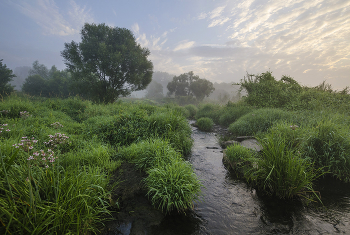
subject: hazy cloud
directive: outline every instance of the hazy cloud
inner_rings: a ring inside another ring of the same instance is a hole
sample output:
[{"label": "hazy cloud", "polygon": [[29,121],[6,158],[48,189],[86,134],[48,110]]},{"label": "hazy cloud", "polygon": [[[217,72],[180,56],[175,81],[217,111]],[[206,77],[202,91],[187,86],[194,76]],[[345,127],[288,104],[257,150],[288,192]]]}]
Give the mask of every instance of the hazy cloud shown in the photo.
[{"label": "hazy cloud", "polygon": [[195,43],[194,41],[190,41],[184,40],[185,41],[181,41],[175,48],[174,51],[176,51],[186,49],[192,47]]},{"label": "hazy cloud", "polygon": [[43,28],[44,34],[49,34],[63,36],[78,34],[81,28],[85,22],[91,22],[92,18],[89,12],[84,7],[82,8],[78,5],[72,0],[70,2],[70,9],[67,13],[61,12],[53,0],[46,0],[26,1],[23,0],[15,2],[10,2],[25,15],[34,20],[37,24]]}]

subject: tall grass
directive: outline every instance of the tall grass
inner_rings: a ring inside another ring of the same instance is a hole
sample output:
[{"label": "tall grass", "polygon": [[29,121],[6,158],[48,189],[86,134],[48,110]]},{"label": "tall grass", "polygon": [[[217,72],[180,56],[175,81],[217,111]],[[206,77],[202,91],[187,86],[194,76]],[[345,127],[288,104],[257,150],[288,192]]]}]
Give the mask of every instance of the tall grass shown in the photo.
[{"label": "tall grass", "polygon": [[190,163],[175,158],[170,164],[164,164],[157,167],[153,168],[148,171],[148,177],[144,180],[148,189],[148,195],[151,199],[152,204],[156,207],[167,213],[176,210],[179,212],[184,212],[188,209],[193,209],[193,202],[199,199],[201,189],[201,184],[192,169]]},{"label": "tall grass", "polygon": [[229,126],[228,130],[232,133],[237,136],[254,135],[260,132],[265,132],[277,121],[282,120],[291,121],[295,119],[293,113],[277,109],[263,108],[265,109],[259,109],[249,113],[241,117],[236,121]]},{"label": "tall grass", "polygon": [[107,200],[109,194],[105,189],[108,182],[108,178],[101,168],[85,168],[81,171],[66,170],[58,165],[45,169],[44,168],[24,165],[10,165],[6,171],[3,163],[2,166],[0,188],[1,188],[0,199],[1,227],[2,234],[56,234],[97,232],[97,225],[102,222],[101,217],[102,214],[109,214],[108,207],[110,206]]},{"label": "tall grass", "polygon": [[212,130],[214,124],[213,120],[209,118],[203,117],[204,118],[199,118],[196,123],[198,127],[198,129],[203,131],[207,131],[207,132]]}]

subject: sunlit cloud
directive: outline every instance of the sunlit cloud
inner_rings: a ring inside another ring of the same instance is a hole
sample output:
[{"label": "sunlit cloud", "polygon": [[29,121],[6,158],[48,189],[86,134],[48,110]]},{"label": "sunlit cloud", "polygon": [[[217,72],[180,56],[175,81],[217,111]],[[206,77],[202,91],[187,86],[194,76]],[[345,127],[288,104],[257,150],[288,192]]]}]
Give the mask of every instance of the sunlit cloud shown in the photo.
[{"label": "sunlit cloud", "polygon": [[81,28],[85,22],[92,22],[93,20],[88,10],[84,6],[83,8],[78,5],[72,0],[70,2],[70,10],[67,12],[62,12],[57,6],[53,0],[44,0],[28,1],[20,0],[22,1],[11,2],[19,11],[33,20],[43,29],[43,33],[49,35],[55,35],[64,36],[78,34]]},{"label": "sunlit cloud", "polygon": [[187,49],[193,46],[195,43],[194,41],[190,41],[184,40],[186,41],[182,41],[175,47],[174,51],[183,50],[183,49]]}]

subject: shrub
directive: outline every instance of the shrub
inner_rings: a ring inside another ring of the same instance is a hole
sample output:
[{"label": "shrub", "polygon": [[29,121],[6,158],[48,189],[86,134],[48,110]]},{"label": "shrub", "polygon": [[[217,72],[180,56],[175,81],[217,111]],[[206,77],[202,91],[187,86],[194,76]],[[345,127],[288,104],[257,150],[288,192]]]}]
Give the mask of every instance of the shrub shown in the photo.
[{"label": "shrub", "polygon": [[195,173],[194,173],[190,163],[175,158],[172,163],[153,168],[148,171],[148,177],[144,180],[148,190],[147,194],[151,199],[152,204],[166,213],[172,212],[175,208],[179,212],[183,212],[188,209],[193,208],[193,202],[199,199],[201,184]]},{"label": "shrub", "polygon": [[198,108],[194,105],[192,104],[188,104],[190,105],[186,105],[185,107],[189,112],[189,118],[194,118],[197,112],[198,112]]},{"label": "shrub", "polygon": [[197,121],[197,123],[199,130],[206,131],[211,131],[213,127],[214,123],[212,119],[210,118],[202,117],[204,118],[199,118]]}]

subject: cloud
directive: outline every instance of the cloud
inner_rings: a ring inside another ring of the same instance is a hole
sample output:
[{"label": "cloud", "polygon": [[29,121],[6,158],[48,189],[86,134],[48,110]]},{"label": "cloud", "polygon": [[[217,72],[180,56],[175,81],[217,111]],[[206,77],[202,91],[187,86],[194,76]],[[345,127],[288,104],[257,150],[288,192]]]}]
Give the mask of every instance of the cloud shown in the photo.
[{"label": "cloud", "polygon": [[226,6],[220,6],[222,7],[218,7],[214,9],[214,10],[209,13],[209,18],[212,19],[222,16],[221,15]]},{"label": "cloud", "polygon": [[212,27],[219,25],[222,25],[230,20],[230,18],[226,17],[225,18],[221,18],[213,20],[209,25],[208,27],[210,27],[208,28]]},{"label": "cloud", "polygon": [[134,23],[131,28],[132,28],[132,30],[135,34],[139,34],[139,27],[138,23]]},{"label": "cloud", "polygon": [[62,13],[53,0],[46,0],[26,1],[23,0],[19,1],[10,3],[22,13],[30,18],[35,21],[38,25],[42,27],[44,34],[51,35],[55,35],[64,36],[78,34],[81,28],[85,22],[92,22],[93,20],[88,10],[79,6],[72,0],[70,2],[70,10],[66,13]]},{"label": "cloud", "polygon": [[182,41],[177,45],[173,51],[177,51],[190,48],[191,47],[196,43],[193,41],[189,41],[185,40],[183,41]]}]

